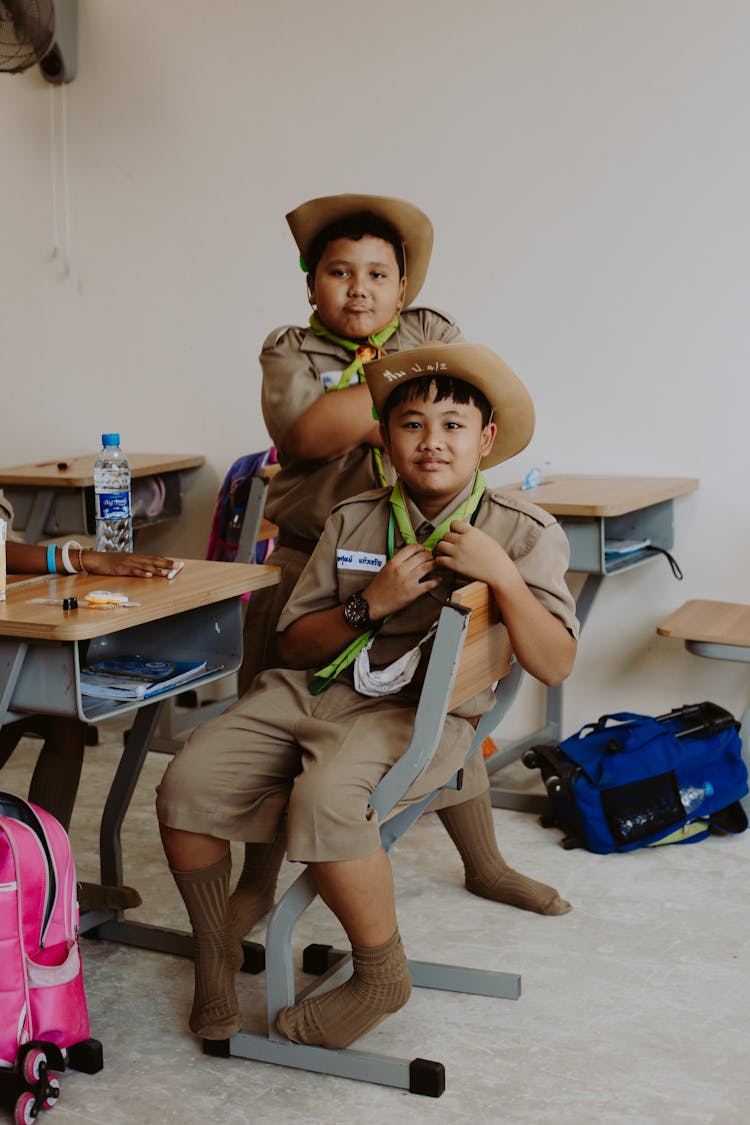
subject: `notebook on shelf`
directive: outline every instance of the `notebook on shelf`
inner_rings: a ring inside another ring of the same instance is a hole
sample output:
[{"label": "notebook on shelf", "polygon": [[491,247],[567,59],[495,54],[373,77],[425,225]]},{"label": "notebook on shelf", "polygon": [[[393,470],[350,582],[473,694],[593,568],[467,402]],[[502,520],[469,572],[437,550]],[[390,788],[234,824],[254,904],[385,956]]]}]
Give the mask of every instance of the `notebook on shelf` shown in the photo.
[{"label": "notebook on shelf", "polygon": [[208,668],[205,660],[186,661],[155,659],[134,654],[111,658],[93,663],[83,668],[80,674],[81,691],[84,695],[114,699],[145,699],[197,678],[216,669]]}]

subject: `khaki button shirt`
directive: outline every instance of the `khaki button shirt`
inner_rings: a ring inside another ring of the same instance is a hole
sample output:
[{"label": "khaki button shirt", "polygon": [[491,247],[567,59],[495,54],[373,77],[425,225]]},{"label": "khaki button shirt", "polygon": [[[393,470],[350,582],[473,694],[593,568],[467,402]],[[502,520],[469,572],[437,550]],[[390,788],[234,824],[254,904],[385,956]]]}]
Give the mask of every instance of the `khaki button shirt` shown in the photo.
[{"label": "khaki button shirt", "polygon": [[[390,489],[378,489],[342,502],[332,511],[319,542],[280,617],[277,630],[282,631],[298,618],[343,603],[350,594],[362,590],[385,561],[390,506],[388,500]],[[564,580],[569,561],[569,544],[564,532],[554,517],[532,503],[503,495],[500,491],[487,491],[483,497],[473,524],[502,545],[536,598],[550,613],[559,618],[576,639],[579,631],[574,601]],[[427,593],[386,621],[375,637],[369,656],[372,668],[386,666],[417,645],[437,619],[455,577],[447,576],[445,585]],[[400,695],[417,698],[430,646],[423,646],[423,657],[415,680]],[[485,695],[463,705],[458,714],[473,715],[488,709],[492,701]],[[350,668],[339,677],[353,683]],[[404,544],[396,528],[395,541],[396,549]]]},{"label": "khaki button shirt", "polygon": [[[317,336],[305,327],[285,327],[272,332],[264,343],[260,358],[262,370],[262,410],[267,429],[278,452],[282,468],[270,483],[264,514],[280,527],[282,541],[285,535],[313,542],[319,538],[330,509],[338,502],[378,485],[370,446],[362,445],[331,461],[293,461],[284,452],[285,435],[294,422],[325,392],[325,378],[329,373],[337,382],[341,372],[352,362],[353,355],[339,345]],[[399,328],[383,347],[386,354],[407,349],[430,340],[459,341],[463,339],[454,319],[428,307],[413,307],[401,312]],[[386,479],[392,482],[395,478],[388,457],[382,454]]]}]

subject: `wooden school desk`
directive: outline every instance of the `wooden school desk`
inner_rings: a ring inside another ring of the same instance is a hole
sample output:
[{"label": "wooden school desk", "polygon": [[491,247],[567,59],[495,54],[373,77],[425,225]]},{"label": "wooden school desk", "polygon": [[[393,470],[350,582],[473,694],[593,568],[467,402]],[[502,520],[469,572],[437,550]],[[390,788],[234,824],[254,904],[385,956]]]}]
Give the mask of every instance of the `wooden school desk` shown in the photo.
[{"label": "wooden school desk", "polygon": [[[750,605],[703,599],[694,599],[686,602],[666,618],[657,628],[657,633],[662,636],[683,640],[686,649],[696,655],[711,659],[723,660],[740,663],[750,663]],[[740,730],[743,757],[750,771],[750,704],[740,719]],[[741,801],[746,815],[750,816],[750,793]]]},{"label": "wooden school desk", "polygon": [[[0,469],[0,487],[13,506],[15,514],[14,530],[23,531],[26,543],[36,543],[42,537],[50,538],[64,534],[95,534],[93,479],[94,463],[99,453],[93,453],[80,456],[37,464],[20,465]],[[182,473],[203,466],[204,457],[200,455],[126,453],[133,482],[149,477],[160,477],[164,487],[164,504],[158,515],[134,515],[134,531],[145,525],[161,522],[179,515],[182,509]]]},{"label": "wooden school desk", "polygon": [[[77,717],[91,723],[129,711],[137,711],[105,804],[100,827],[101,882],[112,885],[124,884],[120,829],[145,758],[163,701],[186,688],[181,684],[149,701],[111,701],[81,695],[80,668],[96,660],[133,653],[167,659],[207,660],[208,671],[189,686],[206,683],[238,670],[242,656],[241,594],[277,583],[277,567],[190,560],[175,580],[103,577],[86,574],[8,578],[7,600],[0,603],[0,726],[25,712]],[[126,921],[108,911],[82,918],[82,931],[99,924],[100,936],[139,946],[189,954],[191,938]],[[36,599],[60,600],[75,595],[81,607],[85,594],[97,588],[124,593],[137,606],[108,609],[80,608],[65,612],[60,605],[39,604]]]},{"label": "wooden school desk", "polygon": [[[698,489],[699,482],[696,478],[581,475],[551,475],[550,480],[524,491],[519,483],[497,486],[498,491],[530,501],[556,516],[570,542],[571,553],[569,570],[587,575],[576,600],[577,614],[582,628],[605,578],[660,558],[659,552],[646,549],[622,555],[607,554],[607,545],[625,540],[649,540],[653,547],[671,550],[674,544],[673,499]],[[563,689],[562,685],[546,689],[546,707],[545,726],[488,757],[485,762],[490,775],[521,756],[525,749],[539,743],[558,743],[562,734]],[[514,793],[491,786],[490,791],[493,806],[543,812],[547,798]]]}]

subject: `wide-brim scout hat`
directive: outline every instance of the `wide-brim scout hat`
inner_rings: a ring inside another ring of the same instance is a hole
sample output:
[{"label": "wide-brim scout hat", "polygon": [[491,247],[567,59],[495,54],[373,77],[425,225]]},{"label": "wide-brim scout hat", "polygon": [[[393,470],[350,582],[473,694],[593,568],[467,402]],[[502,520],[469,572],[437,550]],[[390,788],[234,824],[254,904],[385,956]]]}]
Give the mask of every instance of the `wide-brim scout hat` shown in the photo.
[{"label": "wide-brim scout hat", "polygon": [[433,226],[427,215],[414,205],[402,199],[375,195],[347,193],[308,200],[285,216],[304,262],[308,260],[311,244],[320,231],[336,221],[361,212],[370,212],[387,221],[400,235],[404,253],[405,271],[407,280],[404,302],[407,306],[413,302],[425,281],[433,246]]},{"label": "wide-brim scout hat", "polygon": [[364,372],[376,412],[380,416],[389,394],[399,385],[429,374],[453,376],[480,390],[491,404],[497,434],[491,450],[481,461],[480,468],[485,469],[509,459],[528,445],[534,433],[535,415],[532,399],[522,381],[499,356],[486,346],[461,342],[449,343],[425,343],[415,348],[394,353],[364,365]]}]

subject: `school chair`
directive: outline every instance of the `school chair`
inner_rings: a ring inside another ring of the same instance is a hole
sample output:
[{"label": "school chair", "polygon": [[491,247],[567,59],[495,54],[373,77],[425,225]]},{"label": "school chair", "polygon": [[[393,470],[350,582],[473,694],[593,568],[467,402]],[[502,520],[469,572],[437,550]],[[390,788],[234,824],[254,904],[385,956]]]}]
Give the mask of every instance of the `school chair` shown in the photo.
[{"label": "school chair", "polygon": [[[496,728],[512,703],[524,672],[513,660],[507,633],[498,616],[486,585],[475,581],[455,593],[442,610],[419,701],[409,748],[373,791],[371,805],[379,817],[381,841],[387,853],[431,804],[439,790],[399,810],[395,807],[431,759],[439,743],[446,714],[487,687],[495,687],[495,707],[478,722],[469,753],[477,751],[485,737]],[[381,1084],[438,1098],[446,1088],[443,1063],[418,1057],[410,1060],[386,1057],[351,1048],[336,1050],[292,1043],[276,1031],[274,1025],[278,1011],[320,990],[323,984],[334,986],[351,975],[351,955],[320,945],[309,945],[303,955],[303,971],[319,974],[312,986],[295,995],[292,937],[294,925],[317,895],[309,868],[300,875],[275,906],[269,920],[265,942],[268,1032],[264,1035],[241,1030],[228,1040],[203,1040],[204,1053],[214,1056],[244,1058]],[[414,986],[507,999],[520,998],[520,977],[515,974],[408,960]],[[449,785],[459,787],[461,770]]]}]

